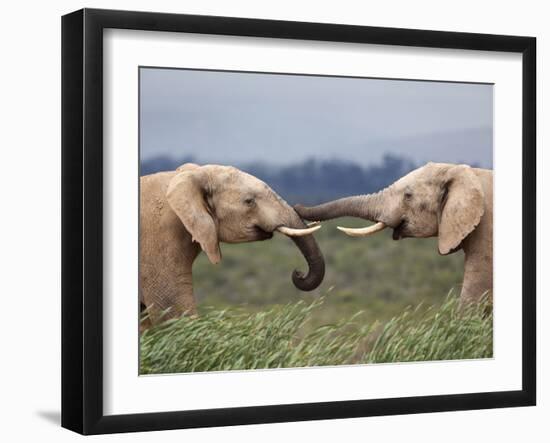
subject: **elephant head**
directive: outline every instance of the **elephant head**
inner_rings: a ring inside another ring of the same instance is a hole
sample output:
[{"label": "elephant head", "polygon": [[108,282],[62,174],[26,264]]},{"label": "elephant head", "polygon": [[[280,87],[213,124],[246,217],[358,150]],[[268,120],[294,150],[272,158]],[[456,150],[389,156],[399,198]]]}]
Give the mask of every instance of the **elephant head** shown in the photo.
[{"label": "elephant head", "polygon": [[191,235],[194,241],[198,243],[214,265],[221,261],[220,242],[235,243],[256,241],[270,239],[275,231],[289,236],[301,251],[309,267],[307,275],[295,270],[292,276],[293,283],[299,290],[308,291],[318,288],[324,277],[325,265],[323,256],[312,234],[321,226],[308,227],[292,207],[288,204],[266,184],[257,178],[233,167],[216,165],[199,166],[194,164],[187,164],[180,167],[168,184],[166,194],[168,203]]},{"label": "elephant head", "polygon": [[409,237],[429,237],[438,236],[438,246],[440,254],[445,255],[460,249],[462,241],[475,229],[484,213],[484,191],[474,169],[466,165],[428,163],[406,175],[378,193],[344,198],[313,207],[295,206],[296,211],[305,219],[320,221],[345,216],[353,216],[376,222],[373,226],[358,229],[338,228],[350,236],[360,237],[370,235],[388,227],[393,229],[393,240]]}]

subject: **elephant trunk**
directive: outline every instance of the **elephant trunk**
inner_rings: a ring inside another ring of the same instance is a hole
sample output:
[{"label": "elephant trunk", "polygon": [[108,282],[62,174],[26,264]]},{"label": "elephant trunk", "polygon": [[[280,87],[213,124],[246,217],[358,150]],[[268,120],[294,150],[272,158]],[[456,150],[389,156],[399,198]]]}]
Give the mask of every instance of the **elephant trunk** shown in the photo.
[{"label": "elephant trunk", "polygon": [[323,221],[346,216],[358,217],[373,221],[379,221],[381,213],[381,193],[376,194],[362,195],[343,198],[315,206],[307,207],[300,205],[296,205],[295,208],[299,215],[307,220]]},{"label": "elephant trunk", "polygon": [[315,240],[312,235],[301,237],[292,237],[292,239],[298,248],[299,248],[307,262],[309,268],[307,274],[305,275],[300,271],[294,269],[292,276],[292,281],[297,288],[303,291],[309,291],[313,290],[319,286],[323,280],[325,272],[325,265],[323,256]]},{"label": "elephant trunk", "polygon": [[[312,234],[301,236],[291,236],[291,238],[303,255],[308,265],[308,272],[304,275],[302,271],[294,270],[292,276],[292,281],[297,288],[303,291],[311,291],[317,288],[323,280],[325,273],[325,264],[323,255]],[[292,221],[287,226],[292,228],[301,229],[308,228],[305,224],[292,208],[288,208],[292,211]]]}]

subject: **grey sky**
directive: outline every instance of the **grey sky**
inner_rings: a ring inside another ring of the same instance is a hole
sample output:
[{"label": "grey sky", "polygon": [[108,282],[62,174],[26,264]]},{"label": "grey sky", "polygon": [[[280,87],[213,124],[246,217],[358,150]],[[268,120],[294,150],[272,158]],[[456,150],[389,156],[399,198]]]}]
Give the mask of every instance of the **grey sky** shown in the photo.
[{"label": "grey sky", "polygon": [[333,158],[353,160],[365,165],[378,161],[386,152],[405,155],[418,162],[431,161],[468,162],[492,168],[493,87],[489,85],[263,74],[256,74],[147,68],[141,70],[141,155],[144,160],[161,155],[179,158],[191,155],[199,161],[233,164],[241,164],[256,161],[285,164],[313,157],[322,159]]}]

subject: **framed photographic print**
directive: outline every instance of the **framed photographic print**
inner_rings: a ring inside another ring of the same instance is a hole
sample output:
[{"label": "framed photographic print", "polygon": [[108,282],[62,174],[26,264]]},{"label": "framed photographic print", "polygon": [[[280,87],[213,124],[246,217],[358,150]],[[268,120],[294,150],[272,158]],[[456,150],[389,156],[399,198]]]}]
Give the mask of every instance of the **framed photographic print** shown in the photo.
[{"label": "framed photographic print", "polygon": [[62,17],[62,240],[62,426],[84,434],[92,434],[535,405],[536,398],[535,285],[536,234],[535,73],[535,38],[236,18],[84,9]]}]

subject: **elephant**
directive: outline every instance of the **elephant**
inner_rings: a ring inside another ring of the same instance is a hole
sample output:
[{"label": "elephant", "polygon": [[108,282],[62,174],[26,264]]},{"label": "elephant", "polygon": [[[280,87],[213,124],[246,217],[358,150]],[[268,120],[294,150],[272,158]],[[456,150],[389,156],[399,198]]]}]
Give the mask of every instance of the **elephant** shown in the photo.
[{"label": "elephant", "polygon": [[445,255],[464,250],[464,272],[460,300],[460,306],[480,301],[485,295],[492,301],[493,266],[493,170],[470,167],[464,164],[434,163],[430,162],[402,177],[386,188],[374,194],[352,196],[310,207],[296,205],[295,209],[303,219],[322,221],[344,216],[353,216],[376,222],[373,226],[357,229],[338,227],[343,232],[353,237],[364,237],[380,231],[387,227],[392,228],[394,240],[410,237],[423,238],[437,236],[439,253]]},{"label": "elephant", "polygon": [[218,264],[222,258],[219,242],[234,243],[268,240],[277,231],[291,238],[303,255],[308,265],[307,274],[294,270],[292,280],[297,289],[310,291],[318,287],[324,278],[325,268],[324,258],[312,234],[321,226],[307,226],[293,208],[261,180],[234,167],[219,165],[199,165],[187,163],[172,171],[160,172],[140,177],[140,200],[139,267],[140,271],[139,291],[140,307],[148,313],[147,323],[142,329],[165,320],[179,317],[183,314],[196,315],[197,311],[193,290],[192,273],[193,262],[202,249],[212,264]]}]

